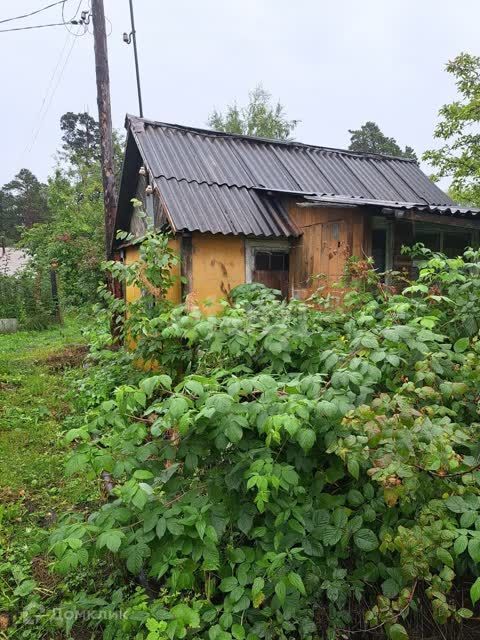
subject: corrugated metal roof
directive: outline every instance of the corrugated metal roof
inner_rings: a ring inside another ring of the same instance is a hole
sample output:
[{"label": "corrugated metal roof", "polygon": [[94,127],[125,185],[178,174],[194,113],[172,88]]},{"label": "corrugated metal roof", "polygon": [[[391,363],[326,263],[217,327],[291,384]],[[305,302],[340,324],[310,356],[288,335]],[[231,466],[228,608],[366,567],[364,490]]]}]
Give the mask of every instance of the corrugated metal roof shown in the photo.
[{"label": "corrugated metal roof", "polygon": [[299,235],[298,229],[290,220],[286,211],[273,199],[252,189],[232,187],[221,185],[192,182],[171,178],[157,177],[156,181],[168,210],[169,217],[174,223],[177,230],[197,231],[224,234],[228,233],[236,235],[240,234],[269,237],[286,237]]},{"label": "corrugated metal roof", "polygon": [[401,210],[415,210],[421,212],[425,212],[448,216],[464,216],[473,218],[477,216],[480,218],[480,208],[462,207],[458,205],[442,205],[428,204],[416,202],[407,202],[387,200],[381,200],[369,198],[365,198],[338,196],[334,194],[324,193],[322,194],[304,194],[304,200],[310,205],[314,204],[324,205],[329,204],[361,206],[373,206]]},{"label": "corrugated metal roof", "polygon": [[260,188],[274,191],[326,193],[349,197],[388,201],[414,202],[423,205],[454,205],[453,201],[426,177],[414,161],[390,156],[362,154],[293,142],[276,141],[179,126],[127,116],[127,122],[144,161],[156,181],[175,229],[200,230],[215,233],[269,236],[296,235],[297,231],[280,205],[253,190]]}]

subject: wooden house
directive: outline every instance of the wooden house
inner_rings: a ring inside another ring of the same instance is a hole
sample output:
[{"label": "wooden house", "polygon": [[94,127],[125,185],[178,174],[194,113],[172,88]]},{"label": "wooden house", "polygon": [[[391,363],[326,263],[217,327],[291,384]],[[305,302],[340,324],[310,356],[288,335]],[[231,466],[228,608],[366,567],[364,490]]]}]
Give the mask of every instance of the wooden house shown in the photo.
[{"label": "wooden house", "polygon": [[[457,205],[422,172],[415,161],[397,157],[359,153],[292,142],[279,141],[222,133],[126,116],[127,140],[115,229],[129,231],[136,237],[142,237],[148,217],[156,228],[171,233],[171,243],[181,256],[181,269],[186,281],[169,293],[172,301],[179,302],[188,294],[201,304],[207,301],[215,303],[237,285],[249,282],[259,282],[281,290],[286,297],[305,298],[318,286],[318,274],[329,284],[339,281],[348,256],[372,256],[379,271],[411,269],[409,259],[401,253],[401,246],[418,242],[451,256],[458,255],[466,246],[479,245],[480,211]],[[122,257],[128,264],[138,256],[138,246],[133,242],[118,246]],[[132,202],[133,197],[141,201],[146,217],[139,216]],[[130,287],[126,293],[128,301],[140,293]]]}]

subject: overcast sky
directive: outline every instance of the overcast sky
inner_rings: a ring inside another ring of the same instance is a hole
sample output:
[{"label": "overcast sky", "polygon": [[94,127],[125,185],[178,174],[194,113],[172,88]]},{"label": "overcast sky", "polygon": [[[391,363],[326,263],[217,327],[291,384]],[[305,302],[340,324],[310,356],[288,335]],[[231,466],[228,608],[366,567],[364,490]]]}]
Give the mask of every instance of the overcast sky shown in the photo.
[{"label": "overcast sky", "polygon": [[[439,106],[455,98],[455,85],[444,69],[446,62],[462,51],[478,54],[480,39],[480,2],[473,0],[323,0],[134,0],[145,114],[146,118],[205,127],[209,112],[234,101],[245,102],[249,91],[259,82],[284,104],[289,117],[302,120],[294,135],[302,142],[343,148],[349,145],[348,128],[356,128],[369,119],[377,122],[386,135],[395,137],[401,146],[412,145],[419,155],[434,144],[432,136]],[[0,185],[7,181],[24,165],[45,180],[55,163],[55,153],[60,144],[59,118],[65,111],[88,111],[97,118],[92,34],[75,38],[62,27],[0,34],[0,55],[3,87],[1,103],[3,149],[0,160]],[[122,33],[129,30],[128,0],[105,0],[105,12],[112,24],[108,38],[114,127],[123,128],[125,112],[138,113],[132,47],[122,43]],[[36,9],[54,0],[0,1],[0,20]],[[59,6],[26,20],[1,24],[0,28],[61,21]],[[65,17],[74,15],[79,0],[66,0]],[[88,9],[88,0],[82,0],[81,9]]]}]

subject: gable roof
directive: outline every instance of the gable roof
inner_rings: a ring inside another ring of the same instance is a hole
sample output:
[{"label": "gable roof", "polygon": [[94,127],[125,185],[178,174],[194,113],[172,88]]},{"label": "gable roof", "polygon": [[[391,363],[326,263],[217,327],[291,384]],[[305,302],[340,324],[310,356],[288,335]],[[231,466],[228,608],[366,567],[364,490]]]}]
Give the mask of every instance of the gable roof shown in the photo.
[{"label": "gable roof", "polygon": [[[272,198],[268,191],[299,195],[325,194],[376,201],[416,203],[424,205],[449,206],[455,203],[426,177],[415,161],[391,156],[355,153],[338,149],[224,133],[158,122],[127,116],[126,125],[129,132],[124,172],[128,169],[128,154],[136,154],[146,166],[155,181],[173,231],[182,230],[229,234],[242,234],[260,236],[294,236],[299,233],[277,198]],[[125,186],[122,180],[119,205],[125,206]]]}]

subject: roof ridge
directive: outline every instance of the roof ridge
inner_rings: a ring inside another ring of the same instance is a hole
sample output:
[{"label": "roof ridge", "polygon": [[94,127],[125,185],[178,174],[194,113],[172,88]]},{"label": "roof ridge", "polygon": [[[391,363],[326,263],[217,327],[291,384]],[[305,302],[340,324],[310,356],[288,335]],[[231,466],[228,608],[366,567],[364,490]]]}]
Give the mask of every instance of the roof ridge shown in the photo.
[{"label": "roof ridge", "polygon": [[127,114],[126,117],[126,127],[128,122],[138,121],[151,126],[174,129],[212,138],[231,138],[244,140],[247,142],[268,144],[289,147],[296,147],[300,148],[318,150],[356,157],[361,159],[366,158],[388,161],[392,160],[412,164],[417,164],[416,160],[408,158],[386,154],[379,154],[368,152],[356,152],[345,149],[305,143],[293,140],[283,140],[253,136],[249,135],[222,132],[204,128],[158,121]]}]

